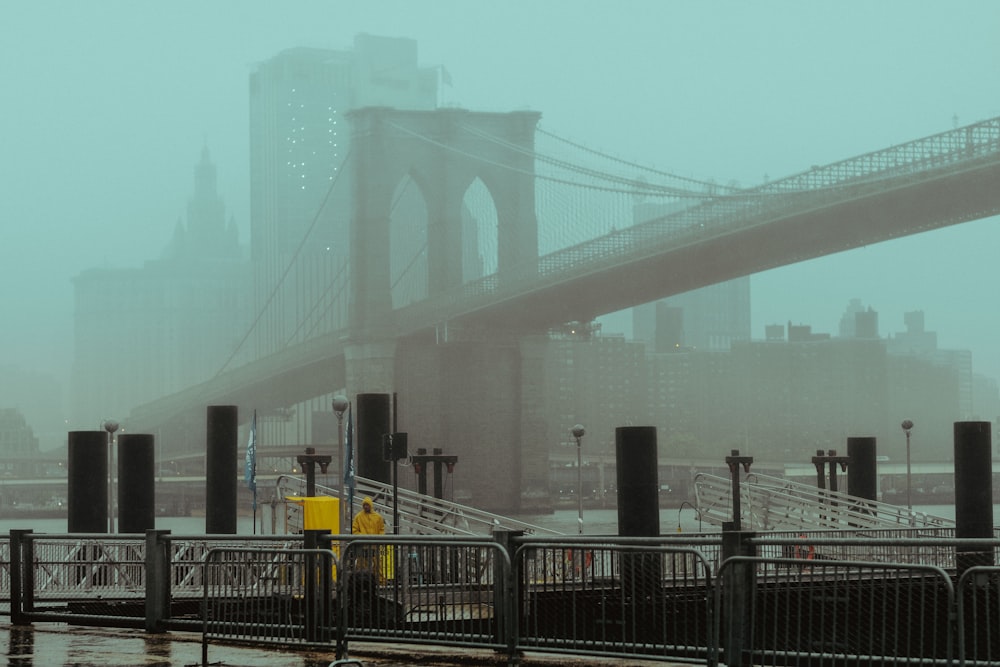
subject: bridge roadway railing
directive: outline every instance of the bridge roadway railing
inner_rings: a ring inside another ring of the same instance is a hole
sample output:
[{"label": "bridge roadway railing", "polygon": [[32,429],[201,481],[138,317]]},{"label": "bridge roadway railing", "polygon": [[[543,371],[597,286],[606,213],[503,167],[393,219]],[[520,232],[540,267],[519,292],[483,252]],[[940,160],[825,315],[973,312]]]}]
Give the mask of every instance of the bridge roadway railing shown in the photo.
[{"label": "bridge roadway railing", "polygon": [[[500,529],[490,536],[345,536],[316,531],[284,536],[176,536],[153,529],[144,536],[50,535],[14,530],[1,544],[10,560],[3,561],[0,595],[15,626],[39,622],[202,632],[206,657],[212,645],[232,641],[326,650],[344,658],[356,642],[487,648],[508,656],[512,665],[523,651],[661,660],[688,660],[707,664],[990,665],[1000,664],[1000,567],[1000,539],[966,539],[882,534],[865,537],[832,530],[810,534],[734,532],[647,537],[526,535]],[[920,560],[944,550],[953,552],[950,569]],[[879,551],[885,556],[880,562],[851,556]]]},{"label": "bridge roadway railing", "polygon": [[679,248],[784,216],[807,211],[935,177],[947,171],[1000,160],[1000,117],[988,120],[826,165],[755,187],[723,194],[652,220],[641,222],[531,260],[518,267],[509,267],[503,275],[493,274],[399,310],[398,319],[402,332],[434,325],[486,305],[571,279],[581,272],[589,272],[630,259],[651,256],[673,247]]}]

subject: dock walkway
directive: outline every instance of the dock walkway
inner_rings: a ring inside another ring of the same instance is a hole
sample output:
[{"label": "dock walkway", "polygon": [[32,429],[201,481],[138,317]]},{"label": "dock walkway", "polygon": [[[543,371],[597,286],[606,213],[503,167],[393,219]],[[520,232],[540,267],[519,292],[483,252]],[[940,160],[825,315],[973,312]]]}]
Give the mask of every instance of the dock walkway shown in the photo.
[{"label": "dock walkway", "polygon": [[[195,667],[201,664],[201,634],[174,632],[166,634],[150,634],[137,630],[83,627],[54,623],[40,623],[30,627],[18,627],[7,624],[0,625],[0,647],[5,647],[9,665],[24,667]],[[472,665],[506,665],[505,657],[491,651],[422,645],[352,642],[350,657],[361,662],[363,666],[398,667],[417,665],[425,667],[452,667]],[[280,650],[273,647],[254,647],[242,645],[212,644],[208,653],[209,665],[221,667],[327,667],[334,659],[333,653],[301,650]],[[600,657],[567,656],[527,652],[520,663],[528,667],[668,667],[692,664],[686,663]]]}]

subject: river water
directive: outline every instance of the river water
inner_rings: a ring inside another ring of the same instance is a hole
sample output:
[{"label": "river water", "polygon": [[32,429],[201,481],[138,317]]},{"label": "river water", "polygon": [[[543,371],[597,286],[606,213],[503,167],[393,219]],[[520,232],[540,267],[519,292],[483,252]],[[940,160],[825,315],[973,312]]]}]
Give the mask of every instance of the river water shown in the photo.
[{"label": "river water", "polygon": [[[719,528],[699,521],[696,513],[689,504],[681,508],[663,508],[659,514],[660,535],[675,533],[716,532]],[[575,535],[578,531],[578,509],[562,509],[549,514],[533,514],[511,517],[521,521],[569,535]],[[585,509],[583,515],[583,533],[587,535],[616,535],[618,531],[618,515],[616,509]],[[0,534],[5,534],[13,529],[30,529],[36,532],[57,534],[67,532],[67,520],[63,518],[35,519],[28,518],[0,519]],[[205,517],[155,517],[156,529],[170,530],[174,535],[205,535]],[[955,505],[929,505],[925,506],[915,506],[913,510],[949,519],[955,519]],[[244,535],[265,532],[261,528],[259,519],[255,532],[253,517],[240,515],[237,522],[237,534]],[[1000,522],[1000,504],[993,508],[994,523]]]}]

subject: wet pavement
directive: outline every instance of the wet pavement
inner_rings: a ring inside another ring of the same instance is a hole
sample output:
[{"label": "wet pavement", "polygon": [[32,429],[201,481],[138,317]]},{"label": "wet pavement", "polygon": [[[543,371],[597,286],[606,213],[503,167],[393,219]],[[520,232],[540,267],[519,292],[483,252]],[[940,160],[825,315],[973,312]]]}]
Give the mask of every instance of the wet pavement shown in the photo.
[{"label": "wet pavement", "polygon": [[[40,623],[30,627],[0,626],[0,647],[5,648],[8,667],[194,667],[202,665],[201,635],[195,633],[172,633],[153,635],[137,630],[85,627]],[[451,667],[463,665],[506,665],[506,659],[490,650],[414,645],[364,643],[351,645],[350,658],[358,663],[345,663],[344,667],[364,666],[397,667],[416,665],[427,667]],[[333,652],[285,651],[272,648],[213,644],[208,647],[207,664],[216,667],[328,667],[335,659]],[[520,660],[524,666],[617,667],[667,667],[671,665],[690,664],[643,660],[623,660],[528,653]]]}]

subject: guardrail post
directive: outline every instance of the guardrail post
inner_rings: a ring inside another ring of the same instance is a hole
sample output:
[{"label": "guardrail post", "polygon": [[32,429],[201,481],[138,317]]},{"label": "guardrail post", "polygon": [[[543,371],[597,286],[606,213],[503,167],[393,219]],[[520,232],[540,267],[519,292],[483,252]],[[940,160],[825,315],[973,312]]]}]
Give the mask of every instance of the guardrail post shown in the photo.
[{"label": "guardrail post", "polygon": [[[749,648],[750,626],[750,603],[754,594],[756,569],[753,562],[739,561],[724,569],[723,588],[723,601],[721,638],[726,664],[730,667],[751,664],[743,658]],[[723,524],[722,543],[722,555],[723,563],[730,558],[738,556],[752,557],[756,555],[755,549],[748,540],[756,535],[752,532],[736,530],[736,522],[727,522]]]},{"label": "guardrail post", "polygon": [[494,529],[493,534],[494,539],[508,554],[511,565],[511,571],[504,573],[504,563],[502,559],[496,559],[494,577],[494,581],[504,582],[504,586],[499,592],[501,596],[501,606],[498,627],[498,643],[504,643],[508,648],[508,660],[510,665],[517,665],[518,657],[517,648],[519,637],[519,629],[518,622],[523,599],[523,588],[519,562],[514,559],[517,548],[517,542],[525,535],[523,530]]},{"label": "guardrail post", "polygon": [[171,531],[165,530],[146,529],[145,542],[145,630],[149,633],[165,633],[165,622],[170,616],[170,591],[171,585],[169,547],[169,542],[166,537]]},{"label": "guardrail post", "polygon": [[[303,603],[304,621],[304,635],[307,641],[316,642],[329,640],[329,632],[331,625],[331,597],[332,563],[327,563],[325,558],[315,553],[305,553],[304,558],[304,580],[305,587]],[[329,529],[317,530],[304,530],[304,550],[315,550],[331,547],[327,541],[320,545],[321,536],[330,536]]]},{"label": "guardrail post", "polygon": [[27,576],[33,559],[24,553],[29,541],[25,539],[26,535],[33,532],[29,529],[17,529],[9,531],[10,543],[10,607],[11,623],[16,626],[31,625],[24,612],[32,610],[33,585],[24,585],[28,582],[33,582],[33,577]]}]

